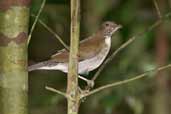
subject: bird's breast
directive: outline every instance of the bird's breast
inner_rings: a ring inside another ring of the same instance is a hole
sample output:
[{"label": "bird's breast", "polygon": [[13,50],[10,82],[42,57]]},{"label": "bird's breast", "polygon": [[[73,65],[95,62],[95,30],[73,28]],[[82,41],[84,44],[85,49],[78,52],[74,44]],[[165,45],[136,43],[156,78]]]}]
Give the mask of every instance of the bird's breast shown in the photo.
[{"label": "bird's breast", "polygon": [[80,62],[79,63],[79,73],[82,74],[84,72],[88,72],[93,70],[97,68],[101,65],[108,54],[111,46],[111,38],[109,37],[107,38],[105,38],[105,45],[97,55],[93,57]]}]

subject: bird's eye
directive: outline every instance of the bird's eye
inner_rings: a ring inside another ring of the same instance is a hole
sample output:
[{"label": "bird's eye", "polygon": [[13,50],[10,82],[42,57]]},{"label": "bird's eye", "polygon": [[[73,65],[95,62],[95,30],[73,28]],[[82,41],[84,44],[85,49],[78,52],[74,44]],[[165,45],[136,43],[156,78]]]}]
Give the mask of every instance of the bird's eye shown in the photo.
[{"label": "bird's eye", "polygon": [[104,25],[109,26],[109,24],[107,23]]}]

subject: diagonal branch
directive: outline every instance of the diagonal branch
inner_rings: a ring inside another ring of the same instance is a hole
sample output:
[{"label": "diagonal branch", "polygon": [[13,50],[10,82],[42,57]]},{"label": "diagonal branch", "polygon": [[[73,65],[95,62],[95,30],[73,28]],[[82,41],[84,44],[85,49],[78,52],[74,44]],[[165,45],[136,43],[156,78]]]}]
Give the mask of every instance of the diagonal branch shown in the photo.
[{"label": "diagonal branch", "polygon": [[45,89],[56,93],[65,97],[68,98],[68,95],[67,94],[56,89],[52,88],[48,86],[46,86]]},{"label": "diagonal branch", "polygon": [[[69,51],[69,47],[62,39],[58,34],[49,27],[48,28],[48,24],[47,26],[40,18],[38,21],[38,22],[52,34],[53,34],[56,39],[62,44],[67,51]],[[35,17],[37,17],[33,14],[30,16]]]},{"label": "diagonal branch", "polygon": [[110,63],[115,56],[128,45],[135,40],[135,37],[132,37],[132,38],[128,40],[128,41],[123,44],[115,51],[113,53],[110,57],[105,60],[105,61],[96,73],[92,79],[94,81],[95,81],[97,77],[98,77],[101,72],[105,67],[108,63]]},{"label": "diagonal branch", "polygon": [[[69,51],[69,47],[62,39],[59,35],[54,32],[56,31],[53,31],[49,26],[48,28],[48,24],[47,26],[40,18],[38,21],[38,22],[52,34],[53,34],[53,35],[64,47],[67,51]],[[30,16],[35,17],[37,17],[33,14]]]},{"label": "diagonal branch", "polygon": [[29,45],[32,35],[34,29],[36,25],[42,11],[45,5],[46,1],[47,0],[43,0],[40,8],[37,15],[35,16],[35,20],[32,26],[29,34],[28,39],[27,45]]},{"label": "diagonal branch", "polygon": [[106,89],[109,88],[113,87],[118,86],[129,83],[130,82],[138,80],[148,76],[148,74],[155,72],[158,72],[166,69],[171,67],[171,64],[168,64],[168,65],[160,67],[147,71],[132,78],[131,78],[121,81],[116,82],[102,86],[87,93],[82,94],[81,97],[81,98],[86,97],[101,91]]},{"label": "diagonal branch", "polygon": [[157,14],[159,17],[159,19],[162,18],[161,12],[160,11],[159,6],[157,2],[157,0],[153,0],[153,2],[155,6],[156,12],[157,10]]},{"label": "diagonal branch", "polygon": [[108,63],[112,61],[118,53],[124,49],[130,44],[137,39],[141,37],[146,33],[152,31],[155,27],[159,26],[162,22],[171,16],[171,12],[168,13],[161,18],[161,19],[157,21],[148,28],[142,32],[141,32],[136,35],[132,37],[127,41],[123,44],[115,51],[113,53],[110,57],[105,60],[105,61],[98,70],[92,79],[94,81],[95,81],[101,72],[105,67]]}]

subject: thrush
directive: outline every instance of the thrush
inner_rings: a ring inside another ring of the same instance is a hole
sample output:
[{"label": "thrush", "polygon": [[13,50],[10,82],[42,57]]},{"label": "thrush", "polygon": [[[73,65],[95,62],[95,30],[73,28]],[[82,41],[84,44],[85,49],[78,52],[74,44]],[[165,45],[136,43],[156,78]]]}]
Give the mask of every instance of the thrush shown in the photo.
[{"label": "thrush", "polygon": [[[114,33],[119,29],[121,28],[121,25],[119,25],[115,23],[110,21],[107,21],[103,23],[97,31],[96,33],[81,41],[79,45],[78,60],[78,74],[84,74],[94,70],[100,66],[102,64],[109,52],[111,47],[111,38]],[[69,53],[66,49],[62,49],[55,54],[51,56],[51,57],[49,60],[45,61],[32,65],[28,67],[28,71],[39,70],[59,70],[66,73],[68,72],[69,54]]]}]

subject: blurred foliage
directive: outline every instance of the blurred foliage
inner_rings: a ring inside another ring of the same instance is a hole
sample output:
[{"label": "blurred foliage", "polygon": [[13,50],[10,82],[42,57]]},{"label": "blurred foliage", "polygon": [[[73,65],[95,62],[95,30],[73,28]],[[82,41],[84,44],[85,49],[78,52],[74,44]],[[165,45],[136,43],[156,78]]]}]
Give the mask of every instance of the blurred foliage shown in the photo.
[{"label": "blurred foliage", "polygon": [[[123,25],[122,30],[113,36],[111,53],[124,42],[141,31],[148,27],[158,19],[154,4],[152,0],[104,0],[81,0],[81,32],[81,40],[95,32],[102,22],[108,20],[114,21]],[[117,87],[109,89],[89,97],[82,101],[80,112],[83,114],[93,114],[97,113],[104,114],[150,114],[150,106],[152,95],[155,93],[154,74],[151,74],[151,77]],[[156,41],[156,28],[152,32],[146,33],[133,43],[126,49],[125,49],[105,68],[96,82],[96,87],[109,83],[115,82],[129,78],[141,73],[149,69],[156,67],[155,41]],[[30,73],[29,74],[29,100],[30,114],[55,114],[59,113],[62,114],[66,113],[66,100],[62,97],[51,92],[45,90],[46,85],[65,91],[66,87],[66,74],[59,71],[35,71]],[[45,6],[40,18],[61,37],[69,46],[70,24],[70,11],[69,0],[47,0],[46,6]],[[57,39],[38,23],[34,31],[29,48],[29,61],[39,62],[40,61],[46,60],[54,53],[63,48],[63,46],[59,43]],[[36,14],[40,8],[41,0],[32,0],[31,14]],[[169,20],[165,24],[167,36],[170,37],[171,33],[169,30],[171,24]],[[169,11],[169,4],[166,4],[163,15]],[[90,78],[94,75],[95,71],[93,71],[88,78]],[[30,27],[33,22],[35,18],[31,18]],[[86,83],[80,81],[81,86]]]}]

